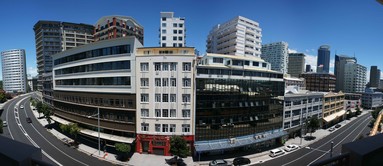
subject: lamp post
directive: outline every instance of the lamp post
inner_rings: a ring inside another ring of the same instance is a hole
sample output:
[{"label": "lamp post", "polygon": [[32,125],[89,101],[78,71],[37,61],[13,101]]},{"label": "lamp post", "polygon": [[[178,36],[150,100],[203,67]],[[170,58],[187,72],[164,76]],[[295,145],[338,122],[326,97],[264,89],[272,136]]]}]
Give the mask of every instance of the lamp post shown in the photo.
[{"label": "lamp post", "polygon": [[89,118],[97,115],[98,123],[98,154],[100,157],[100,118],[99,107],[97,107],[97,114],[95,114],[87,117]]}]

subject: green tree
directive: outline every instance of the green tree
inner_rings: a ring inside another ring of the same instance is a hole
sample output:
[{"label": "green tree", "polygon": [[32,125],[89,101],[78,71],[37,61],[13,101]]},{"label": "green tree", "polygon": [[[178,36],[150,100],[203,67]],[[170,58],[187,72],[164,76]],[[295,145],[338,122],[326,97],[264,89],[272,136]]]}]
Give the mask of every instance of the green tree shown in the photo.
[{"label": "green tree", "polygon": [[12,99],[12,95],[10,93],[6,93],[5,95],[6,99]]},{"label": "green tree", "polygon": [[131,150],[131,146],[127,144],[123,143],[115,143],[115,147],[116,151],[120,152],[119,156],[118,154],[118,159],[122,161],[126,161],[128,158],[128,154]]},{"label": "green tree", "polygon": [[186,140],[179,136],[172,136],[170,140],[170,153],[177,156],[184,158],[188,156],[190,154],[189,152],[189,148],[188,148]]},{"label": "green tree", "polygon": [[7,99],[6,98],[5,93],[0,93],[0,103],[4,103]]},{"label": "green tree", "polygon": [[40,114],[43,113],[43,103],[40,101],[38,101],[36,105],[37,112],[39,113],[39,118],[40,116]]},{"label": "green tree", "polygon": [[77,124],[78,123],[70,123],[69,126],[69,134],[75,137],[75,142],[77,142],[77,137],[80,131],[80,129]]},{"label": "green tree", "polygon": [[320,126],[320,123],[317,117],[315,116],[312,117],[308,120],[307,127],[308,128],[310,132],[310,136],[312,136],[312,133],[316,131]]}]

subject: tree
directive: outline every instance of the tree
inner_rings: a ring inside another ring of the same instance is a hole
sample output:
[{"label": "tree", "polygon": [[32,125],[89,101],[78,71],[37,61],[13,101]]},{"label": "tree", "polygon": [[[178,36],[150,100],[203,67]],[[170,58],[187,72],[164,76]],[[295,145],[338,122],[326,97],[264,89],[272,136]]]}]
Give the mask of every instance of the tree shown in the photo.
[{"label": "tree", "polygon": [[116,143],[115,146],[116,151],[120,152],[120,154],[118,156],[119,160],[124,161],[126,161],[128,158],[128,154],[131,150],[131,146],[127,144],[123,143]]},{"label": "tree", "polygon": [[75,142],[77,142],[77,135],[79,134],[80,130],[80,129],[77,124],[78,123],[72,123],[68,124],[69,126],[69,134],[75,137]]},{"label": "tree", "polygon": [[312,136],[312,133],[316,131],[316,128],[317,130],[320,126],[318,118],[315,116],[311,117],[308,121],[308,123],[307,127],[310,131],[310,135]]},{"label": "tree", "polygon": [[5,93],[0,93],[0,103],[4,103],[7,99],[6,98]]},{"label": "tree", "polygon": [[360,108],[358,107],[356,107],[356,116],[360,115],[361,113]]},{"label": "tree", "polygon": [[44,103],[42,107],[42,112],[47,121],[50,126],[51,123],[51,116],[53,113],[52,108],[48,105]]},{"label": "tree", "polygon": [[38,101],[36,105],[37,112],[39,113],[39,118],[40,116],[40,114],[44,112],[43,111],[42,108],[43,110],[42,106],[43,108],[43,103],[40,101]]},{"label": "tree", "polygon": [[6,93],[5,95],[6,99],[12,99],[12,95],[10,93]]},{"label": "tree", "polygon": [[189,148],[188,148],[186,140],[179,136],[172,136],[170,140],[170,153],[177,156],[184,158],[188,156],[189,154]]}]

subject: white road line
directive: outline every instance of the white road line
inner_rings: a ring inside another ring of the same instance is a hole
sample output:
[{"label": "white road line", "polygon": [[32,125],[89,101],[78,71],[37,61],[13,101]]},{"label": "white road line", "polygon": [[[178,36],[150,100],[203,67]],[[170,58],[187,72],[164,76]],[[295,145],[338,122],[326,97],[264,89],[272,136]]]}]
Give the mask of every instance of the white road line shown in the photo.
[{"label": "white road line", "polygon": [[62,164],[57,161],[48,154],[43,150],[42,149],[42,153],[52,161],[56,163],[57,165],[62,166],[64,166]]},{"label": "white road line", "polygon": [[[11,103],[13,103],[17,100],[14,100],[8,105],[6,114],[6,118],[7,124],[8,122],[9,123],[8,119],[9,106],[13,104]],[[9,132],[12,139],[14,140],[14,138],[10,129],[10,128],[9,124],[7,126]]]},{"label": "white road line", "polygon": [[[334,137],[325,144],[323,144],[316,149],[318,149],[324,146],[328,143],[332,141],[333,140],[338,137],[345,132],[352,126],[357,125],[355,124],[357,123],[353,124],[350,126],[347,127],[349,128],[345,130]],[[290,164],[296,161],[301,159],[306,156],[316,151],[311,151],[307,153],[298,158],[295,159],[289,162],[282,165],[283,166],[289,165]],[[361,120],[362,119],[357,119],[357,121]]]},{"label": "white road line", "polygon": [[353,140],[354,142],[357,138],[364,130],[368,125],[366,125],[358,134]]},{"label": "white road line", "polygon": [[[358,127],[362,125],[365,121],[370,119],[370,117],[368,117],[368,118],[364,120],[351,132],[339,142],[335,145],[334,144],[334,148],[338,146],[340,144],[354,132]],[[327,153],[325,153],[308,164],[309,165],[310,165],[318,160],[331,151],[329,150],[327,151],[325,152]]]}]

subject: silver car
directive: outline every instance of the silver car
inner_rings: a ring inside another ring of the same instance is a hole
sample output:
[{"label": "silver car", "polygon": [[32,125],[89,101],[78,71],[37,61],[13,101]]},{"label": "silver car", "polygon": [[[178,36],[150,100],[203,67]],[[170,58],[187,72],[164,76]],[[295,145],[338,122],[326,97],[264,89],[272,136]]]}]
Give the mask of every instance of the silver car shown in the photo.
[{"label": "silver car", "polygon": [[228,166],[232,164],[227,161],[222,159],[217,159],[219,160],[214,160],[209,163],[209,166]]}]

